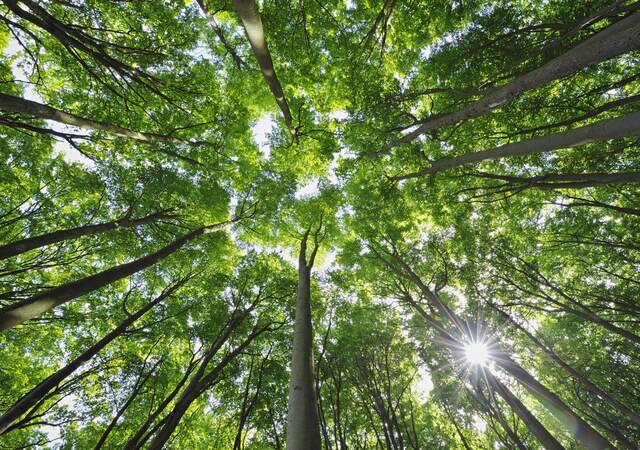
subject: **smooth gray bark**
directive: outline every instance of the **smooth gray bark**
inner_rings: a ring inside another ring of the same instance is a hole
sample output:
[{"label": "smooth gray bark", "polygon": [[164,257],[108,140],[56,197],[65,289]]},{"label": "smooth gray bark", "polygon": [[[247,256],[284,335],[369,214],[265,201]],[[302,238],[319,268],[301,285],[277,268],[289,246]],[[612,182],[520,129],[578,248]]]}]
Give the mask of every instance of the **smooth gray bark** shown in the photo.
[{"label": "smooth gray bark", "polygon": [[499,380],[493,374],[488,373],[486,378],[490,387],[494,389],[512,409],[520,419],[524,422],[527,427],[543,446],[547,450],[564,450],[564,448],[533,415],[523,403]]},{"label": "smooth gray bark", "polygon": [[272,58],[268,47],[263,28],[260,14],[257,6],[254,0],[233,0],[234,6],[241,20],[247,35],[249,41],[264,78],[277,103],[283,114],[285,122],[288,128],[292,130],[292,118],[290,110],[281,85],[275,71]]},{"label": "smooth gray bark", "polygon": [[605,120],[582,127],[531,139],[503,145],[493,149],[470,153],[455,157],[439,159],[433,162],[431,166],[417,172],[392,177],[393,180],[402,180],[433,175],[440,171],[466,165],[473,164],[488,160],[496,160],[513,156],[520,156],[579,146],[594,142],[608,140],[628,136],[635,136],[640,135],[640,112],[636,112],[618,118]]},{"label": "smooth gray bark", "polygon": [[125,228],[134,227],[151,223],[166,216],[166,211],[151,214],[137,219],[133,219],[126,217],[112,221],[93,225],[89,225],[63,230],[59,230],[49,233],[20,240],[1,246],[0,247],[0,260],[19,255],[28,251],[49,245],[68,240],[76,239],[82,236],[92,235],[120,228]]},{"label": "smooth gray bark", "polygon": [[0,331],[12,328],[21,323],[39,316],[49,310],[81,296],[101,288],[109,284],[145,269],[177,251],[189,242],[202,235],[223,228],[233,222],[227,221],[212,226],[202,227],[184,235],[157,251],[153,253],[128,263],[122,264],[90,276],[51,289],[15,303],[0,310]]},{"label": "smooth gray bark", "polygon": [[620,172],[618,173],[586,173],[564,174],[551,174],[528,177],[522,177],[484,173],[472,173],[470,175],[482,178],[504,181],[504,184],[496,186],[490,186],[489,189],[496,189],[504,191],[509,190],[521,190],[531,188],[546,190],[557,189],[582,188],[603,185],[626,184],[640,184],[640,172]]},{"label": "smooth gray bark", "polygon": [[311,314],[310,274],[318,247],[317,241],[308,262],[306,255],[309,230],[306,231],[301,243],[298,264],[298,281],[291,370],[291,376],[289,389],[286,450],[321,450],[321,444],[320,425],[315,381],[313,353],[313,336]]},{"label": "smooth gray bark", "polygon": [[104,131],[122,137],[145,143],[162,142],[181,145],[192,145],[197,143],[192,142],[166,135],[155,133],[149,133],[136,131],[108,123],[94,120],[60,110],[47,105],[7,94],[0,93],[0,110],[13,113],[24,114],[38,118],[52,121],[93,131]]},{"label": "smooth gray bark", "polygon": [[375,158],[389,153],[392,148],[412,141],[429,131],[480,116],[513,100],[524,92],[544,85],[554,80],[569,76],[588,66],[611,59],[620,55],[640,48],[640,13],[634,13],[607,28],[568,51],[532,71],[517,77],[509,83],[496,89],[481,99],[455,112],[442,114],[425,120],[417,129],[388,144],[384,149],[372,153],[367,156]]}]

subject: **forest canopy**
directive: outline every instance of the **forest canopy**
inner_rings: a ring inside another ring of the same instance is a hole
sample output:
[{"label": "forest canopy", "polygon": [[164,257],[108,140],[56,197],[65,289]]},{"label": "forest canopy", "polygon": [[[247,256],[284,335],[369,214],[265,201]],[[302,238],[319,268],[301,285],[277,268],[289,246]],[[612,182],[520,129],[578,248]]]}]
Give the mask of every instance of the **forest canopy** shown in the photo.
[{"label": "forest canopy", "polygon": [[638,450],[640,431],[640,1],[615,0],[1,0],[0,13],[0,449],[231,449],[235,450],[458,449]]}]

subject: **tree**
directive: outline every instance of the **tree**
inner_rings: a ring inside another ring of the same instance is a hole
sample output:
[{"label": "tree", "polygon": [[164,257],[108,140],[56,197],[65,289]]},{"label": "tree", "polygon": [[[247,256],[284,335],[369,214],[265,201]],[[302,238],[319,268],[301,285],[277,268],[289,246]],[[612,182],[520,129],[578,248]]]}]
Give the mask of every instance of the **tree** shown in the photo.
[{"label": "tree", "polygon": [[0,447],[58,449],[373,449],[634,449],[640,440],[640,287],[639,98],[640,1],[625,0],[486,1],[413,0],[256,2],[252,0],[139,2],[96,0],[3,0],[0,11]]},{"label": "tree", "polygon": [[308,228],[302,236],[298,260],[298,285],[296,297],[296,306],[292,353],[291,374],[289,389],[288,417],[287,422],[287,448],[302,448],[321,449],[320,433],[313,352],[313,333],[311,315],[311,299],[310,276],[321,240],[322,219],[319,226],[313,233],[313,246],[311,252],[307,257],[308,245],[308,239],[312,230]]}]

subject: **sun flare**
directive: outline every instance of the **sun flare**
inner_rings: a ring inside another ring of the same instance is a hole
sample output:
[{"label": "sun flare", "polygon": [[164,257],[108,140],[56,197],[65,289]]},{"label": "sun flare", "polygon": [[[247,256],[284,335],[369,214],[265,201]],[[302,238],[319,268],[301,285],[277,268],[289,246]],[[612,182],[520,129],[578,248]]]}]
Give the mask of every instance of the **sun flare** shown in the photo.
[{"label": "sun flare", "polygon": [[486,343],[480,342],[471,342],[466,344],[464,348],[465,359],[472,365],[476,365],[483,366],[487,364],[490,357],[488,347]]}]

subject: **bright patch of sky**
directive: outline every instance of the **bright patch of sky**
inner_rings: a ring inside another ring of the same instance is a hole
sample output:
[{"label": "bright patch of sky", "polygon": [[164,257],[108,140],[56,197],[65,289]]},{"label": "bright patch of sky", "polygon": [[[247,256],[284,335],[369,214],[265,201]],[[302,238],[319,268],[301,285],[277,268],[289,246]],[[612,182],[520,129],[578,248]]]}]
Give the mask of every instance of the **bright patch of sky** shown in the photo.
[{"label": "bright patch of sky", "polygon": [[252,124],[251,130],[254,141],[263,155],[264,159],[268,159],[271,154],[271,146],[269,142],[269,138],[275,127],[275,123],[271,114],[272,113],[267,113]]},{"label": "bright patch of sky", "polygon": [[320,182],[319,178],[311,178],[306,184],[299,186],[295,194],[295,199],[299,200],[312,198],[318,195],[320,191],[319,188],[319,182]]},{"label": "bright patch of sky", "polygon": [[11,57],[15,57],[11,67],[13,76],[15,81],[23,85],[24,89],[23,97],[32,101],[42,101],[40,97],[31,84],[27,82],[28,78],[27,69],[31,67],[31,64],[21,55],[22,48],[18,42],[14,37],[11,37],[7,46],[4,52],[5,56]]},{"label": "bright patch of sky", "polygon": [[487,425],[485,420],[481,417],[475,414],[473,416],[473,427],[478,431],[481,433],[484,433]]},{"label": "bright patch of sky", "polygon": [[[77,163],[89,168],[95,167],[94,161],[88,158],[67,142],[63,140],[57,140],[54,145],[54,156],[62,155],[65,161],[69,163]],[[67,126],[50,121],[46,121],[49,128],[60,132],[73,133],[77,131],[76,128]]]},{"label": "bright patch of sky", "polygon": [[421,402],[427,402],[429,395],[433,388],[433,384],[430,373],[424,366],[418,368],[417,380],[415,386],[416,393],[418,397]]},{"label": "bright patch of sky", "polygon": [[407,89],[409,82],[410,78],[410,74],[403,75],[399,73],[394,73],[394,77],[400,84],[400,89],[404,91],[405,90]]},{"label": "bright patch of sky", "polygon": [[318,274],[323,275],[333,268],[337,254],[334,250],[330,250],[322,260],[322,264],[319,265],[316,270]]},{"label": "bright patch of sky", "polygon": [[199,43],[195,48],[189,51],[189,56],[194,60],[220,61],[220,58],[218,56],[211,52],[210,48],[206,45]]},{"label": "bright patch of sky", "polygon": [[[60,431],[60,427],[56,426],[46,425],[42,425],[37,428],[48,437],[46,438],[51,442],[59,440],[61,436]],[[58,404],[60,406],[65,406],[71,410],[73,410],[75,406],[76,402],[78,398],[75,394],[69,394],[61,399]]]},{"label": "bright patch of sky", "polygon": [[345,2],[347,11],[348,10],[351,10],[356,9],[357,5],[355,1],[356,0],[346,0]]},{"label": "bright patch of sky", "polygon": [[345,218],[345,216],[353,215],[355,211],[353,207],[350,205],[346,205],[340,207],[337,212],[337,216],[340,220]]},{"label": "bright patch of sky", "polygon": [[349,115],[347,111],[345,110],[338,110],[336,111],[332,111],[332,112],[328,114],[328,116],[331,120],[335,120],[340,121],[347,119]]}]

